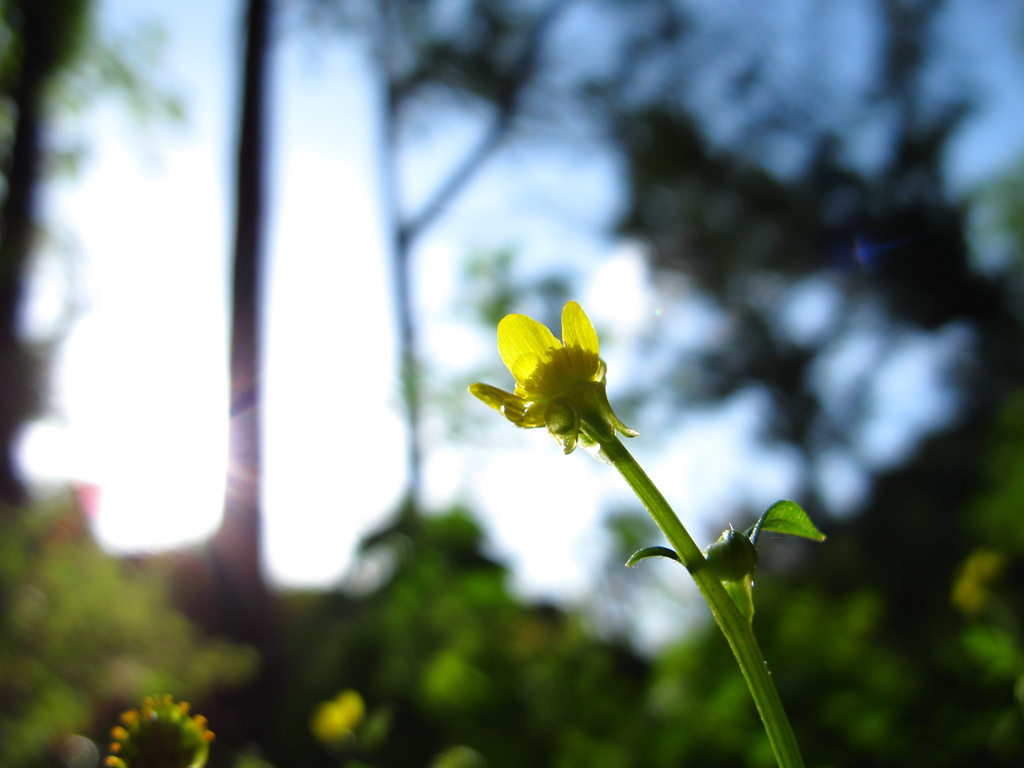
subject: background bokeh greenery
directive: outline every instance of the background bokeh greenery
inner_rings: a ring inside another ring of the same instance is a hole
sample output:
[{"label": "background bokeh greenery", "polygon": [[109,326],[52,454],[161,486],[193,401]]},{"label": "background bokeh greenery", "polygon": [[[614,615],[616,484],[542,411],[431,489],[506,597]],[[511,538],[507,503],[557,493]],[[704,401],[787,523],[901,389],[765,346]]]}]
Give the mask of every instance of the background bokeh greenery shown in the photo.
[{"label": "background bokeh greenery", "polygon": [[[495,145],[521,130],[558,133],[586,114],[618,151],[629,183],[618,231],[645,244],[658,275],[684,275],[693,292],[729,319],[729,332],[714,345],[677,352],[660,375],[633,383],[624,408],[666,402],[677,414],[754,388],[772,403],[765,431],[800,454],[809,478],[799,497],[829,538],[821,547],[766,541],[757,577],[755,628],[810,766],[1009,766],[1024,759],[1024,525],[1024,369],[1022,276],[1024,189],[1018,164],[968,195],[949,191],[946,152],[980,94],[933,83],[945,55],[937,29],[951,3],[892,0],[859,3],[873,15],[877,52],[865,84],[831,83],[809,50],[837,33],[820,29],[786,42],[808,52],[789,79],[774,78],[768,17],[741,14],[711,31],[700,3],[592,4],[620,24],[625,41],[611,67],[585,61],[561,78],[556,42],[546,58],[533,55],[566,3],[469,2],[462,23],[438,27],[433,2],[383,2],[399,54],[383,59],[395,122],[438,89],[493,106]],[[70,765],[65,740],[81,733],[101,742],[118,709],[153,691],[190,699],[212,719],[214,765],[406,766],[768,766],[773,760],[745,686],[717,629],[696,620],[678,640],[653,652],[632,647],[629,632],[597,622],[594,611],[528,602],[511,591],[509,570],[486,553],[486,538],[470,509],[424,512],[410,497],[386,528],[367,538],[362,555],[378,576],[357,590],[275,594],[271,613],[278,644],[253,649],[218,618],[207,551],[125,561],[99,552],[74,494],[30,504],[20,495],[9,451],[0,478],[0,766]],[[143,68],[92,35],[88,2],[13,0],[0,6],[6,38],[0,69],[4,110],[5,232],[16,231],[16,175],[17,133],[31,116],[41,126],[103,82],[172,114],[175,105],[149,93]],[[857,442],[871,413],[871,367],[847,398],[821,382],[820,367],[853,335],[879,329],[881,363],[908,338],[948,331],[959,341],[947,374],[957,393],[956,413],[902,456],[874,461]],[[18,338],[15,319],[29,246],[7,237],[0,246],[4,285],[0,422],[6,449],[37,404],[47,351]],[[477,253],[465,278],[479,323],[487,325],[530,300],[557,310],[567,289],[563,273],[515,280],[515,252]],[[871,486],[855,515],[829,516],[827,495],[812,480],[820,458],[839,449],[855,457]],[[810,338],[779,323],[795,290],[814,281],[838,295],[836,318]],[[309,725],[318,706],[348,688],[360,692],[367,712],[350,736],[329,745],[316,741]],[[337,27],[342,42],[364,32],[367,5],[307,0],[310,23]],[[611,518],[612,562],[657,539],[635,509]],[[642,574],[608,574],[623,605],[642,596]],[[865,124],[883,124],[870,158],[858,160]],[[45,10],[42,38],[28,38],[24,19]],[[236,686],[264,675],[264,683],[242,703]],[[397,233],[408,249],[428,217]],[[762,510],[732,509],[738,528]],[[726,109],[734,117],[728,132],[715,122]],[[33,87],[46,109],[26,109]],[[668,561],[640,567],[679,570]]]}]

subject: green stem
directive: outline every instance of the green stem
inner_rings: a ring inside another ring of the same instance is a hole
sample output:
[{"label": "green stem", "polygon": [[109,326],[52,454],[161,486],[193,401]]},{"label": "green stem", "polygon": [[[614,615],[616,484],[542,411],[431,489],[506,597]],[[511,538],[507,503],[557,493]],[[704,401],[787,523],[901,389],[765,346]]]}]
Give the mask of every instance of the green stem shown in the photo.
[{"label": "green stem", "polygon": [[605,456],[626,480],[662,530],[699,587],[733,652],[755,702],[780,768],[803,768],[804,764],[797,742],[750,624],[740,612],[709,564],[668,503],[647,475],[616,436],[608,440],[600,440],[600,446]]}]

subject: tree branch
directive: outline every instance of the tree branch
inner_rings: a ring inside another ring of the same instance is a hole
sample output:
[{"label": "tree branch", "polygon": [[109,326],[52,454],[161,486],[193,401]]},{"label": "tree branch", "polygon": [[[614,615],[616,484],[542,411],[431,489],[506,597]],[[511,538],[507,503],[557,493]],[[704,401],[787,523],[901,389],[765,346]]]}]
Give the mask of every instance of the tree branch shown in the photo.
[{"label": "tree branch", "polygon": [[537,69],[544,36],[554,21],[571,0],[559,0],[550,5],[531,30],[523,51],[506,82],[506,87],[497,97],[497,112],[490,127],[478,144],[452,171],[447,178],[435,191],[432,197],[418,214],[402,224],[398,238],[407,246],[416,240],[437,218],[478,171],[511,130],[520,107],[522,94],[532,81]]}]

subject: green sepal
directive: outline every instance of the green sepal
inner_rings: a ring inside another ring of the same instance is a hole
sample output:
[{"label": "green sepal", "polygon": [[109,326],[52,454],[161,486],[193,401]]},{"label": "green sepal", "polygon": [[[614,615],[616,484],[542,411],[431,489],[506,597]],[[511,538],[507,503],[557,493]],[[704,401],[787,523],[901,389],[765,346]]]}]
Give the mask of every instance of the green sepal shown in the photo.
[{"label": "green sepal", "polygon": [[756,544],[759,534],[762,530],[797,536],[820,542],[826,538],[822,531],[818,530],[804,510],[795,502],[788,500],[780,500],[773,504],[762,514],[757,523],[745,532],[752,543]]},{"label": "green sepal", "polygon": [[546,408],[545,421],[548,431],[557,441],[566,455],[571,454],[576,448],[580,431],[581,423],[580,415],[571,400],[563,395],[552,400]]},{"label": "green sepal", "polygon": [[571,398],[579,410],[580,417],[588,430],[599,441],[610,441],[617,432],[627,437],[636,437],[639,433],[629,428],[615,415],[608,401],[605,385],[602,381],[588,381],[576,384],[572,389]]},{"label": "green sepal", "polygon": [[754,610],[752,594],[753,581],[750,575],[741,579],[733,581],[723,580],[722,583],[728,594],[749,623],[753,621]]},{"label": "green sepal", "polygon": [[651,557],[664,557],[682,563],[678,555],[674,550],[665,547],[657,546],[641,548],[631,556],[625,564],[628,567],[633,567],[642,560]]}]

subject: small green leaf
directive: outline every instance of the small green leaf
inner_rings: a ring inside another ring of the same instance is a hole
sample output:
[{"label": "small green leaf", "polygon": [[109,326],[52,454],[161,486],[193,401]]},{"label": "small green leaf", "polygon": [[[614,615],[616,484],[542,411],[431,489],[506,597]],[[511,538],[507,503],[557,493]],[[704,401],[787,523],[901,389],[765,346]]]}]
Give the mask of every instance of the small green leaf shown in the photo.
[{"label": "small green leaf", "polygon": [[751,530],[750,539],[756,544],[757,537],[762,530],[798,536],[820,542],[825,539],[825,535],[818,530],[803,509],[795,502],[788,500],[780,500],[768,508]]},{"label": "small green leaf", "polygon": [[629,558],[625,564],[628,567],[633,567],[641,560],[652,557],[664,557],[678,562],[682,562],[676,552],[668,548],[659,546],[641,548]]}]

